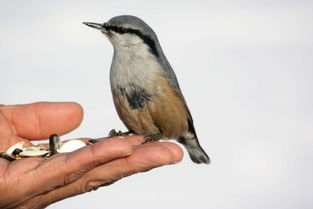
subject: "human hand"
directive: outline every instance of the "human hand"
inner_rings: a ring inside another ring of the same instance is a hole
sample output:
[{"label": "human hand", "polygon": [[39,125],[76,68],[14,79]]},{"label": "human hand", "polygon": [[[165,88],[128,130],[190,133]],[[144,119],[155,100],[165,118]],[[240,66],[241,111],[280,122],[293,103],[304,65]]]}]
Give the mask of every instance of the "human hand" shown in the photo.
[{"label": "human hand", "polygon": [[[127,136],[123,138],[113,138],[101,140],[97,144],[90,145],[70,153],[59,154],[46,159],[38,157],[27,158],[11,162],[0,158],[0,208],[43,208],[54,202],[76,195],[97,189],[99,187],[109,185],[122,178],[136,173],[146,171],[159,166],[176,163],[182,159],[183,153],[180,147],[173,143],[165,142],[156,142],[140,145],[143,138],[139,136]],[[32,140],[47,139],[52,132],[61,135],[67,133],[74,129],[81,123],[83,116],[83,111],[80,105],[73,103],[51,103],[42,102],[25,105],[0,106],[0,151],[4,151],[14,144],[20,141],[30,144]]]}]

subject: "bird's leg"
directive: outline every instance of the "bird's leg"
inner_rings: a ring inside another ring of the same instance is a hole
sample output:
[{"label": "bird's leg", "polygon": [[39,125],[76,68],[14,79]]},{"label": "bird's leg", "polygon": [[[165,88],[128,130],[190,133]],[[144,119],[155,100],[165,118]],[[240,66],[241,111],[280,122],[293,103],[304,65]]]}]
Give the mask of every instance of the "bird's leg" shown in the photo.
[{"label": "bird's leg", "polygon": [[160,133],[156,133],[158,134],[150,134],[145,136],[144,139],[144,141],[140,144],[144,144],[149,142],[158,141],[162,138],[162,134]]},{"label": "bird's leg", "polygon": [[132,134],[133,134],[135,133],[131,130],[124,132],[120,131],[120,129],[117,133],[115,129],[113,129],[109,132],[108,137],[109,138],[120,136],[126,136]]}]

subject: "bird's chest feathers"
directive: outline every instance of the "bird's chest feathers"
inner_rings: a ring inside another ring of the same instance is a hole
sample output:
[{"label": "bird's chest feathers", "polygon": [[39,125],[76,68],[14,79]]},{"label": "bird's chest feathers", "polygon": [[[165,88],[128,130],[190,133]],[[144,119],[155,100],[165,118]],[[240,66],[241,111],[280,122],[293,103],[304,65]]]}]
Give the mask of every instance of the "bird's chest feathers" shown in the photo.
[{"label": "bird's chest feathers", "polygon": [[128,85],[134,84],[143,88],[148,84],[154,79],[156,75],[158,75],[163,72],[160,65],[157,61],[155,57],[151,54],[146,46],[142,44],[138,45],[127,48],[126,46],[121,49],[115,49],[115,50],[111,67],[110,76],[112,90],[116,88],[127,88]]}]

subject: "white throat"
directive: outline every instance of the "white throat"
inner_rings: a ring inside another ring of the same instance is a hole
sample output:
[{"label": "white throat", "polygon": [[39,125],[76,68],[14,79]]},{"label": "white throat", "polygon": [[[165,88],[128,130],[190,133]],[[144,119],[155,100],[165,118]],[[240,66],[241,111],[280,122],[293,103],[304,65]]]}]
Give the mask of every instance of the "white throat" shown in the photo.
[{"label": "white throat", "polygon": [[[144,87],[148,84],[153,80],[155,74],[159,74],[162,72],[161,67],[154,55],[151,53],[149,48],[141,39],[137,38],[139,40],[134,40],[130,42],[125,42],[116,40],[109,40],[113,43],[114,49],[114,53],[110,73],[111,88],[113,92],[117,88],[123,88],[127,91],[129,85],[133,83],[139,86]],[[116,41],[119,43],[114,43]]]}]

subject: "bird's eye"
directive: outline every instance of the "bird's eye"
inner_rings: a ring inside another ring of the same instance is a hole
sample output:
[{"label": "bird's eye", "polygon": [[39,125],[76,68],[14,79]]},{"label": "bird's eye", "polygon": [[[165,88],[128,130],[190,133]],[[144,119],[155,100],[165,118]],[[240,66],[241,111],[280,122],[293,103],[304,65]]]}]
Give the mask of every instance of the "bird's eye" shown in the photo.
[{"label": "bird's eye", "polygon": [[126,28],[120,28],[120,33],[126,33],[127,32]]}]

